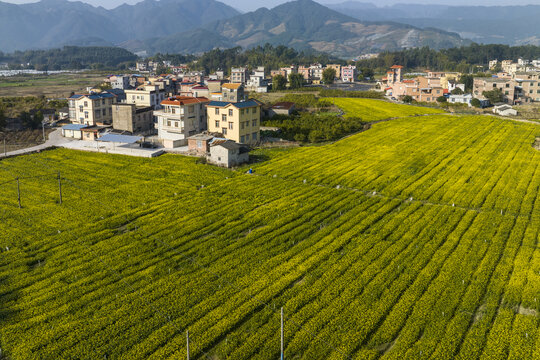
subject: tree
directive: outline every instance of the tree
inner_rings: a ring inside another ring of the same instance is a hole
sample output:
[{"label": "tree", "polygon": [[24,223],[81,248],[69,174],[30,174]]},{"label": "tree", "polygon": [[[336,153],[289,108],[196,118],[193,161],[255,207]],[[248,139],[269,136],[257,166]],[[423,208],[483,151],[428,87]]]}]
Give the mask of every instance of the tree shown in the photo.
[{"label": "tree", "polygon": [[333,68],[327,68],[323,71],[322,75],[322,79],[324,84],[333,84],[336,76],[336,70]]},{"label": "tree", "polygon": [[435,100],[439,103],[445,103],[447,102],[447,98],[444,96],[440,96]]},{"label": "tree", "polygon": [[284,76],[282,75],[275,75],[273,78],[272,85],[272,89],[275,90],[285,90],[286,86],[286,80]]},{"label": "tree", "polygon": [[484,91],[482,94],[485,98],[489,100],[491,104],[495,104],[501,102],[503,102],[504,98],[502,90],[497,88],[489,91]]},{"label": "tree", "polygon": [[460,78],[459,82],[464,84],[465,86],[465,92],[469,93],[472,92],[473,89],[474,79],[473,75],[462,75]]},{"label": "tree", "polygon": [[6,118],[4,112],[4,110],[0,108],[0,131],[3,131],[5,128],[7,124],[6,122]]},{"label": "tree", "polygon": [[464,94],[463,90],[461,88],[457,87],[456,88],[452,90],[451,94],[454,95],[460,95]]},{"label": "tree", "polygon": [[291,73],[289,76],[289,84],[291,89],[298,89],[303,87],[304,83],[304,78],[302,74],[296,73]]},{"label": "tree", "polygon": [[374,71],[371,69],[367,67],[363,67],[362,69],[361,67],[361,73],[364,78],[364,79],[368,78],[372,79],[374,76]]},{"label": "tree", "polygon": [[413,102],[414,99],[409,95],[405,95],[404,97],[403,95],[402,101],[405,103],[409,103],[409,104]]},{"label": "tree", "polygon": [[479,99],[475,98],[474,97],[471,101],[471,105],[477,108],[480,108],[481,107],[481,103]]}]

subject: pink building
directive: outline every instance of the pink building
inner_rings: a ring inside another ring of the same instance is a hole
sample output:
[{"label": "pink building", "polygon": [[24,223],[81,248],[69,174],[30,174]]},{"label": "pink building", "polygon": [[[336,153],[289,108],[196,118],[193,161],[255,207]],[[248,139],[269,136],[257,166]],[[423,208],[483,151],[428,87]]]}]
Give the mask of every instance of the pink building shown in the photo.
[{"label": "pink building", "polygon": [[357,75],[357,71],[356,66],[348,65],[350,66],[343,66],[341,69],[341,77],[343,82],[355,82]]}]

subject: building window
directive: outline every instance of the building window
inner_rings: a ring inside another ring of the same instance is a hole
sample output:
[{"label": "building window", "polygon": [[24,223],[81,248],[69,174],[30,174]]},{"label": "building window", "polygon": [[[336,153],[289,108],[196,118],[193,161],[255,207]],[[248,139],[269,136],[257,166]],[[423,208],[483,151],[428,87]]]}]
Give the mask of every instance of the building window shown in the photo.
[{"label": "building window", "polygon": [[229,115],[229,116],[233,116],[233,109],[229,109],[229,113],[228,111]]},{"label": "building window", "polygon": [[227,116],[228,115],[224,114],[222,116],[222,121],[227,121]]},{"label": "building window", "polygon": [[216,108],[215,111],[215,115],[219,115],[219,108]]},{"label": "building window", "polygon": [[171,126],[171,122],[169,119],[167,122],[167,126],[171,127],[169,126]]},{"label": "building window", "polygon": [[257,111],[257,108],[253,108],[252,112],[254,115]]},{"label": "building window", "polygon": [[106,109],[103,109],[102,113],[104,117],[105,115],[106,117]]},{"label": "building window", "polygon": [[252,140],[256,141],[257,139],[257,133],[253,133],[252,136]]},{"label": "building window", "polygon": [[241,128],[242,129],[244,129],[244,122],[240,122]]},{"label": "building window", "polygon": [[257,126],[257,119],[253,119],[252,122],[252,126],[255,127]]},{"label": "building window", "polygon": [[220,122],[219,121],[215,121],[215,127],[218,128],[219,128],[220,124]]},{"label": "building window", "polygon": [[244,115],[244,109],[241,109],[241,115]]},{"label": "building window", "polygon": [[228,125],[229,129],[232,130],[233,130],[233,122],[229,122]]},{"label": "building window", "polygon": [[88,107],[88,102],[86,101],[84,101],[84,107]]},{"label": "building window", "polygon": [[106,100],[104,99],[102,99],[102,105],[105,105]]},{"label": "building window", "polygon": [[173,107],[174,108],[169,108],[171,109],[171,113],[174,114],[176,113],[176,109]]},{"label": "building window", "polygon": [[179,128],[177,127],[179,127],[179,123],[175,121],[175,127]]},{"label": "building window", "polygon": [[250,140],[250,135],[248,134],[244,137],[246,137],[246,141],[249,142]]},{"label": "building window", "polygon": [[223,135],[227,135],[227,128],[222,128],[222,133]]},{"label": "building window", "polygon": [[85,111],[84,113],[85,119],[88,119],[89,118],[89,114],[88,111]]},{"label": "building window", "polygon": [[240,142],[243,143],[245,142],[245,136],[242,135],[240,138]]}]

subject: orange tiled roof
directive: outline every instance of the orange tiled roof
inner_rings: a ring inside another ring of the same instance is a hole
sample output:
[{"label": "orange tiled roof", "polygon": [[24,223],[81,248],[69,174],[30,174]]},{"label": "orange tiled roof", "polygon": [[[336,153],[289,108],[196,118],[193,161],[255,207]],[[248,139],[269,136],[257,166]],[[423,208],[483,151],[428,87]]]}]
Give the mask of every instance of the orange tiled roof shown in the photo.
[{"label": "orange tiled roof", "polygon": [[399,69],[403,68],[403,66],[399,65],[394,65],[390,68],[393,69]]},{"label": "orange tiled roof", "polygon": [[241,85],[242,87],[242,84],[234,84],[230,83],[226,83],[221,86],[228,89],[232,89],[234,90],[240,88]]}]

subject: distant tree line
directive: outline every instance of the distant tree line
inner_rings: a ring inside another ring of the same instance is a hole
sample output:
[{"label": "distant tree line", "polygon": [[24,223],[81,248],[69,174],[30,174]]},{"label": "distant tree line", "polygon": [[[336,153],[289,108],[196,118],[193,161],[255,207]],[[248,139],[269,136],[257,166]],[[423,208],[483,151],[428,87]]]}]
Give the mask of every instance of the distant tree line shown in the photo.
[{"label": "distant tree line", "polygon": [[34,69],[43,71],[60,70],[72,70],[92,68],[93,69],[126,69],[130,66],[134,66],[137,56],[124,49],[116,47],[86,47],[66,46],[61,49],[39,50],[17,51],[11,54],[5,54],[0,51],[0,62],[7,63],[11,69]]},{"label": "distant tree line", "polygon": [[260,66],[264,66],[267,70],[272,69],[276,69],[294,64],[310,64],[317,63],[326,64],[330,63],[347,64],[344,60],[323,53],[300,51],[282,45],[276,46],[269,44],[262,46],[258,46],[250,49],[244,50],[240,47],[221,50],[222,49],[215,49],[205,53],[198,58],[191,66],[194,70],[203,70],[210,74],[217,70],[224,70],[227,74],[231,67],[246,66],[253,68]]},{"label": "distant tree line", "polygon": [[146,59],[148,61],[158,62],[167,61],[171,62],[174,65],[187,64],[192,62],[198,59],[198,57],[194,55],[190,54],[185,55],[181,54],[164,54],[158,53],[152,56],[151,56]]},{"label": "distant tree line", "polygon": [[531,60],[540,58],[540,46],[527,45],[525,46],[512,46],[496,44],[490,44],[484,45],[476,44],[463,47],[438,50],[434,50],[428,47],[410,49],[394,52],[383,52],[376,58],[357,61],[357,66],[361,68],[363,67],[382,71],[395,64],[403,65],[406,69],[426,68],[437,71],[456,71],[465,73],[469,73],[483,70],[477,68],[477,65],[487,66],[490,60],[511,60],[515,61],[519,58]]}]

